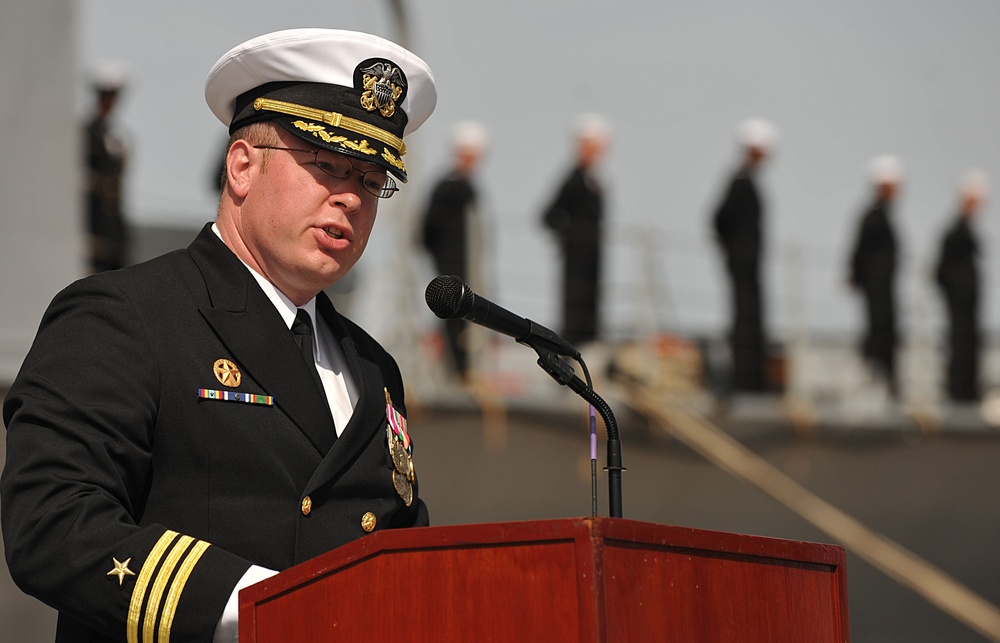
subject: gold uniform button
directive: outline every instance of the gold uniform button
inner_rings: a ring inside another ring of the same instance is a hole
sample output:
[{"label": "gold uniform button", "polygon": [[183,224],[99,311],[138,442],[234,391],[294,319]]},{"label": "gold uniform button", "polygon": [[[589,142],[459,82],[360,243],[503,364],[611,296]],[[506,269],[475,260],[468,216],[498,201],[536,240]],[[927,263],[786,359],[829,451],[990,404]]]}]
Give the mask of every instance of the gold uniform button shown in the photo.
[{"label": "gold uniform button", "polygon": [[312,506],[312,502],[311,497],[307,496],[303,498],[301,505],[301,511],[304,516],[308,516],[311,512]]},{"label": "gold uniform button", "polygon": [[370,533],[375,529],[376,523],[376,516],[371,512],[366,512],[363,516],[361,520],[361,525],[364,531]]}]

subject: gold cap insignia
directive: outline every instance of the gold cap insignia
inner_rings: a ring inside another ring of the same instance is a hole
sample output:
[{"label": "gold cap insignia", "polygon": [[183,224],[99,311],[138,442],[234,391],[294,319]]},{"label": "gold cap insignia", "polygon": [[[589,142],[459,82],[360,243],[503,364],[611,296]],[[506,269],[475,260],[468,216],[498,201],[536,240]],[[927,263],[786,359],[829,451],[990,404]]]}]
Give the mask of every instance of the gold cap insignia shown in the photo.
[{"label": "gold cap insignia", "polygon": [[363,85],[364,91],[360,100],[362,107],[370,112],[378,109],[382,116],[389,118],[393,117],[396,107],[395,102],[400,98],[406,85],[406,82],[400,69],[391,63],[384,61],[380,61],[360,70],[363,75]]},{"label": "gold cap insignia", "polygon": [[135,576],[134,572],[128,568],[131,558],[131,557],[122,562],[118,561],[117,558],[113,558],[114,568],[105,575],[110,576],[117,576],[119,581],[120,588],[123,584],[125,576]]},{"label": "gold cap insignia", "polygon": [[239,386],[241,381],[241,373],[238,367],[232,362],[226,359],[218,359],[213,366],[213,370],[216,378],[223,385],[235,388]]}]

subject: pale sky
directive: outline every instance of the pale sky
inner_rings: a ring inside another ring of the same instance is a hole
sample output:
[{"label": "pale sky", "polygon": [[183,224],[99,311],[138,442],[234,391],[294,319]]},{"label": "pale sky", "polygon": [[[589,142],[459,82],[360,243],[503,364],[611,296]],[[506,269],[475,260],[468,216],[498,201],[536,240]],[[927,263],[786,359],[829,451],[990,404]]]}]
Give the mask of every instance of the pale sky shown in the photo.
[{"label": "pale sky", "polygon": [[[902,282],[907,327],[935,329],[940,322],[940,298],[921,281],[936,253],[939,234],[953,213],[955,181],[969,167],[983,168],[1000,185],[1000,91],[993,80],[1000,53],[1000,4],[986,0],[845,0],[836,3],[792,0],[678,2],[673,0],[511,0],[499,3],[423,0],[410,3],[410,47],[433,67],[439,87],[439,108],[410,144],[408,195],[383,210],[362,274],[376,282],[388,281],[401,221],[411,221],[445,162],[449,128],[459,119],[478,118],[491,130],[491,151],[479,180],[491,237],[492,299],[541,323],[556,324],[556,258],[553,245],[538,224],[539,212],[570,163],[570,127],[580,112],[601,112],[613,126],[614,144],[604,170],[609,188],[606,325],[616,333],[653,324],[687,332],[717,333],[726,327],[727,293],[708,229],[708,216],[736,155],[735,130],[744,117],[763,117],[773,121],[780,133],[776,157],[761,178],[768,206],[768,316],[778,336],[800,326],[815,333],[856,334],[860,326],[860,303],[843,286],[846,256],[868,190],[864,168],[871,157],[892,152],[903,160],[907,180],[895,219],[905,255]],[[396,39],[385,3],[372,0],[128,3],[106,0],[79,0],[81,89],[87,68],[105,57],[126,60],[135,79],[120,116],[134,143],[134,162],[129,179],[129,215],[136,220],[197,225],[215,213],[208,175],[225,134],[203,101],[203,81],[212,63],[233,45],[264,32],[293,27],[355,28]],[[983,235],[989,330],[1000,330],[996,207],[989,205],[977,226]],[[415,279],[418,302],[432,272],[421,262]]]}]

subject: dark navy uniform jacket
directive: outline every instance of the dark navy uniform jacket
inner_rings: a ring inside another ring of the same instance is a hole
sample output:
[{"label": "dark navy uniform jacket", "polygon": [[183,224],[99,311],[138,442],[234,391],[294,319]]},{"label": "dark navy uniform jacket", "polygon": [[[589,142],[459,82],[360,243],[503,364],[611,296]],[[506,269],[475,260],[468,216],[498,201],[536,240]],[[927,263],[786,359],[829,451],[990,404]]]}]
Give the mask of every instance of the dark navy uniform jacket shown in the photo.
[{"label": "dark navy uniform jacket", "polygon": [[[407,507],[393,486],[393,464],[386,437],[386,391],[397,411],[405,415],[402,380],[396,363],[371,336],[336,312],[324,294],[317,298],[317,315],[338,341],[361,393],[351,421],[327,453],[318,446],[334,428],[292,334],[245,266],[207,226],[190,247],[136,266],[81,279],[56,296],[44,316],[34,343],[6,398],[7,459],[0,484],[5,549],[10,572],[21,589],[59,610],[57,641],[210,641],[228,596],[251,563],[279,571],[363,536],[374,515],[375,529],[428,525],[427,507],[415,496]],[[200,388],[272,397],[273,405],[199,398]],[[225,386],[216,378],[214,364],[222,358],[234,363],[242,376],[238,386]]]},{"label": "dark navy uniform jacket", "polygon": [[598,336],[599,315],[601,307],[601,291],[604,196],[603,189],[590,172],[581,167],[575,167],[565,179],[554,198],[542,215],[542,223],[554,233],[563,253],[562,280],[562,336],[568,343],[575,344],[593,340]]}]

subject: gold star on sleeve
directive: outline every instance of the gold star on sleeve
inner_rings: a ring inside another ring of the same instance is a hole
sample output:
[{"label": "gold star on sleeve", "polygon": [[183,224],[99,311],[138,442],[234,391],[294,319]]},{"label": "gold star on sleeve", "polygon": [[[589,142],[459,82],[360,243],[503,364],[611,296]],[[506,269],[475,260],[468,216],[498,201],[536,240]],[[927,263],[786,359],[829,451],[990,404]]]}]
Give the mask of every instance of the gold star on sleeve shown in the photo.
[{"label": "gold star on sleeve", "polygon": [[127,558],[124,562],[119,562],[117,558],[113,558],[114,567],[111,571],[107,572],[107,576],[117,576],[119,581],[120,588],[123,584],[125,576],[135,576],[134,572],[128,568],[131,558]]}]

